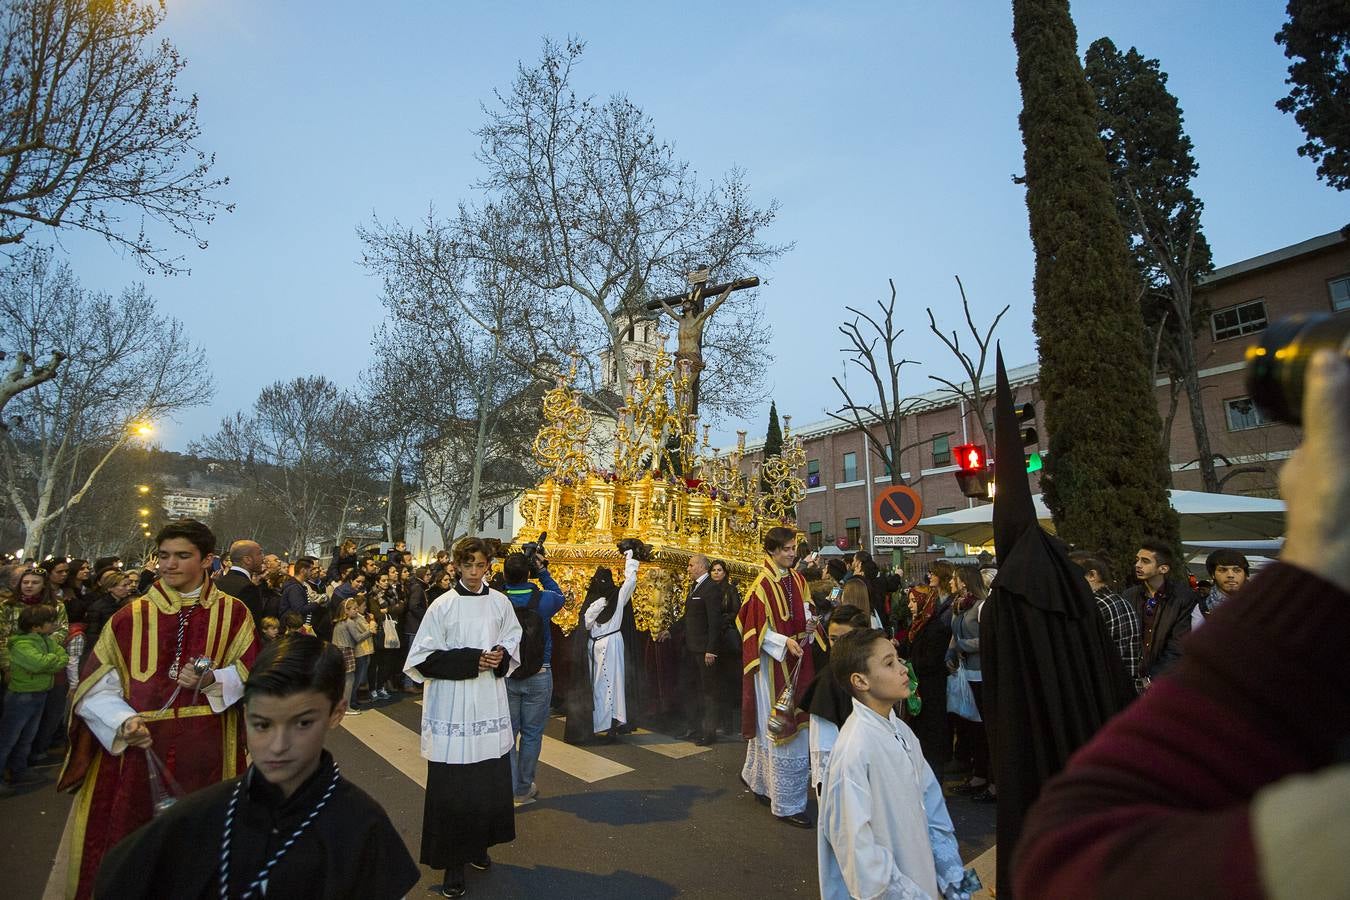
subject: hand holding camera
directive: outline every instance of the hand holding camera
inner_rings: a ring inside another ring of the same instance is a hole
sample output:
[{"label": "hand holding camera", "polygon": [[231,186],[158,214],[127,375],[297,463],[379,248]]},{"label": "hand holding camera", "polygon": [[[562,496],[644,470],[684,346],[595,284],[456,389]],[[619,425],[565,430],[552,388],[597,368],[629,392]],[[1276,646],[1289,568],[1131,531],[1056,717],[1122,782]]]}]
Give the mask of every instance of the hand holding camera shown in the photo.
[{"label": "hand holding camera", "polygon": [[626,538],[619,541],[617,545],[618,551],[622,554],[628,551],[632,551],[633,558],[641,562],[650,562],[654,549],[651,544],[646,544],[635,538]]}]

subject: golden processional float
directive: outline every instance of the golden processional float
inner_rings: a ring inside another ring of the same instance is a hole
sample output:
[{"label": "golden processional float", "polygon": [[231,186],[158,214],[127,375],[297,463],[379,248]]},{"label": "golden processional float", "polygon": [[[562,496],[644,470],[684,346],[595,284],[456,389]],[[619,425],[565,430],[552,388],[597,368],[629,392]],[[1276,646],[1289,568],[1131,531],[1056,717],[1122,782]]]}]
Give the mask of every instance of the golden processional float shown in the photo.
[{"label": "golden processional float", "polygon": [[623,579],[623,559],[615,544],[625,538],[636,538],[653,546],[652,558],[641,566],[633,604],[637,627],[655,637],[683,616],[688,587],[687,562],[698,552],[727,564],[730,576],[744,588],[763,566],[762,536],[771,526],[795,526],[794,509],[805,495],[805,482],[797,475],[806,462],[801,441],[791,435],[790,417],[786,417],[782,453],[742,472],[746,432],[738,432],[737,448],[726,455],[709,446],[709,426],[703,426],[700,445],[697,416],[689,412],[691,363],[684,359],[675,364],[664,350],[635,374],[615,425],[612,468],[597,469],[591,451],[595,422],[574,387],[576,360],[543,399],[544,421],[532,448],[546,475],[541,483],[525,493],[518,507],[522,524],[513,541],[516,549],[546,533],[549,570],[562,588],[568,602],[555,620],[566,634],[576,626],[589,581],[598,566],[610,568],[617,583]]}]

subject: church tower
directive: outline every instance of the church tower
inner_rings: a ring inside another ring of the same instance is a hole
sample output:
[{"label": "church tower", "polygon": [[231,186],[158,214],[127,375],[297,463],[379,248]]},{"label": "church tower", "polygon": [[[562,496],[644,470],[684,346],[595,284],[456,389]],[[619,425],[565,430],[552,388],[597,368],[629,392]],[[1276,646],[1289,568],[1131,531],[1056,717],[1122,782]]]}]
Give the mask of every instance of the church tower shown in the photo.
[{"label": "church tower", "polygon": [[630,325],[621,337],[617,358],[612,348],[602,351],[599,356],[602,376],[602,389],[618,394],[620,390],[619,366],[623,365],[630,375],[640,367],[650,367],[662,345],[660,334],[662,323],[660,313],[646,313],[628,320]]}]

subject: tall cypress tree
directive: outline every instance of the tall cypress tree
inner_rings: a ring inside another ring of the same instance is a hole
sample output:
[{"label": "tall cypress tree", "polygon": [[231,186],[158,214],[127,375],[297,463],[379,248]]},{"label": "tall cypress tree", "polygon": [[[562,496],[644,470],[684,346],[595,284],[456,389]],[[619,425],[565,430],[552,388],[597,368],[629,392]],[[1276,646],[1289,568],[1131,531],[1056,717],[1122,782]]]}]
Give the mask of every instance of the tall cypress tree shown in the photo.
[{"label": "tall cypress tree", "polygon": [[[762,458],[766,460],[781,455],[783,444],[782,432],[775,402],[771,401],[768,424]],[[761,477],[761,493],[768,493],[770,489],[767,479]]]},{"label": "tall cypress tree", "polygon": [[1178,523],[1166,497],[1168,463],[1160,444],[1161,424],[1149,371],[1142,318],[1136,298],[1137,282],[1117,212],[1111,175],[1097,129],[1095,100],[1077,56],[1077,39],[1067,0],[1013,0],[1014,38],[1023,105],[1021,114],[1030,233],[1035,252],[1034,315],[1050,453],[1041,484],[1060,536],[1076,546],[1104,551],[1120,565],[1131,559],[1146,535],[1178,544]]}]

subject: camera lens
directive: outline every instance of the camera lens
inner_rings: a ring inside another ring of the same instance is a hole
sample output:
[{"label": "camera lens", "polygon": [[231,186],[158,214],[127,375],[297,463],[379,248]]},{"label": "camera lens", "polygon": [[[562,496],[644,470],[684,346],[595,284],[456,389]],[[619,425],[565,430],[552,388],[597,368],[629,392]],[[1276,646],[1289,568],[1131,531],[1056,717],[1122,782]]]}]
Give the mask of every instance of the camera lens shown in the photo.
[{"label": "camera lens", "polygon": [[1268,327],[1257,344],[1248,347],[1246,354],[1247,368],[1246,382],[1250,397],[1268,418],[1294,425],[1302,425],[1302,409],[1307,363],[1316,351],[1326,349],[1334,350],[1350,364],[1350,311],[1332,314],[1299,315],[1278,321]]}]

